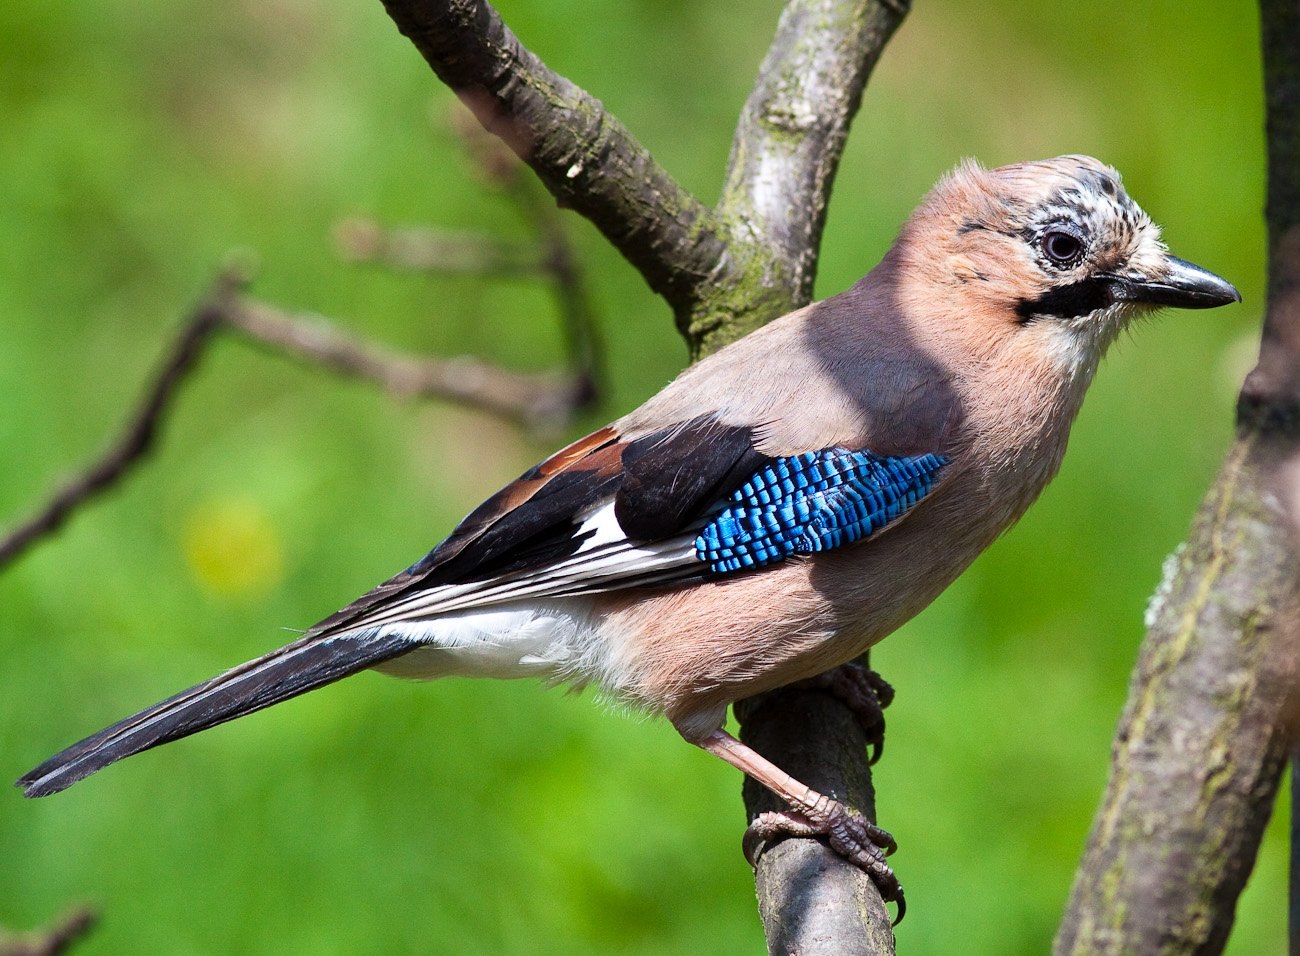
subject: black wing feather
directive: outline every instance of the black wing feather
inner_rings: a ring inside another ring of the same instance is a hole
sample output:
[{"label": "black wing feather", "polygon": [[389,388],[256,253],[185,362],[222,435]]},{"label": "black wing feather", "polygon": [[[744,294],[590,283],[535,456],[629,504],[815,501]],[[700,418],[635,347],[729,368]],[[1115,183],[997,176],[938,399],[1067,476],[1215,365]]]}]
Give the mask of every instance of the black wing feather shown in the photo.
[{"label": "black wing feather", "polygon": [[683,530],[771,458],[754,449],[752,428],[725,424],[703,416],[676,428],[649,435],[629,443],[622,456],[623,478],[615,499],[615,514],[621,528],[631,539],[646,541],[667,538]]}]

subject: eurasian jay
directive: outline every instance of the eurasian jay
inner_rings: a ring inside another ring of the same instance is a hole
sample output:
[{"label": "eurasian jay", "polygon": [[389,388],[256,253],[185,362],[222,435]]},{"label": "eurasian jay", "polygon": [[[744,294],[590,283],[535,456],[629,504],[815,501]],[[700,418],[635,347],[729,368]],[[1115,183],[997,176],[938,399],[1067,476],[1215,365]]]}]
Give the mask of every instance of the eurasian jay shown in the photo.
[{"label": "eurasian jay", "polygon": [[425,557],[283,646],[123,720],[52,757],[18,781],[30,798],[52,794],[119,759],[261,709],[367,668],[413,678],[471,675],[600,686],[608,695],[669,719],[685,739],[732,764],[778,794],[791,808],[784,820],[762,822],[829,837],[832,847],[871,873],[888,900],[901,895],[882,853],[893,846],[888,834],[792,778],[722,729],[729,703],[829,671],[855,658],[925,607],[1026,510],[1058,470],[1074,418],[1105,349],[1134,317],[1160,306],[1207,308],[1241,300],[1230,283],[1168,253],[1149,217],[1126,195],[1116,171],[1087,156],[1068,156],[986,170],[968,161],[946,176],[922,202],[880,264],[849,290],[786,315],[692,366],[639,408],[549,457],[480,505]]}]

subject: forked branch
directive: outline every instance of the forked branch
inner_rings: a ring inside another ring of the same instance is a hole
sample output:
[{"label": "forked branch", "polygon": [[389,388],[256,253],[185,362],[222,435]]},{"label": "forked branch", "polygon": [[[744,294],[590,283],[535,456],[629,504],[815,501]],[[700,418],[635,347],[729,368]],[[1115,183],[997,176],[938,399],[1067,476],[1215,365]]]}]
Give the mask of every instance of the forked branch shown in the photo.
[{"label": "forked branch", "polygon": [[208,294],[187,316],[152,381],[115,442],[86,468],[56,491],[37,513],[0,538],[0,569],[17,558],[40,539],[58,530],[75,510],[120,482],[154,448],[162,423],[174,405],[177,395],[219,330],[226,329],[277,352],[330,371],[370,381],[397,398],[440,399],[483,410],[536,429],[558,430],[577,409],[592,401],[591,375],[534,375],[512,372],[471,357],[440,359],[401,354],[348,333],[319,316],[294,313],[271,306],[244,295],[245,275],[230,269],[219,277]]},{"label": "forked branch", "polygon": [[461,133],[487,183],[510,197],[535,234],[533,243],[511,242],[490,236],[420,228],[387,232],[373,222],[354,220],[340,224],[335,234],[344,258],[439,273],[471,272],[489,277],[524,273],[547,279],[554,291],[566,342],[566,369],[561,373],[530,374],[514,372],[473,357],[444,359],[404,354],[352,334],[319,316],[292,312],[253,299],[243,292],[249,278],[237,267],[227,268],[185,321],[116,442],[54,493],[35,515],[0,537],[0,569],[62,526],[74,511],[123,479],[154,447],[163,419],[218,331],[223,329],[269,349],[323,369],[372,382],[396,398],[439,399],[482,410],[540,432],[560,432],[575,413],[595,401],[601,374],[601,355],[595,324],[578,263],[553,206],[539,202],[533,186],[521,178],[518,162],[460,126]]}]

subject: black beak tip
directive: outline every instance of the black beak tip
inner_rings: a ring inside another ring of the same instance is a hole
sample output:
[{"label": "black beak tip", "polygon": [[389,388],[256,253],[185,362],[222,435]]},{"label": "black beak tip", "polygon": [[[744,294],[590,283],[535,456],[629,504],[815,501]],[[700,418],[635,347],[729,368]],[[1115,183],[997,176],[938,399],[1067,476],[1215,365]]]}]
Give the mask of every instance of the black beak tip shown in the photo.
[{"label": "black beak tip", "polygon": [[1243,301],[1237,288],[1220,276],[1184,260],[1169,256],[1165,276],[1153,282],[1140,284],[1137,298],[1153,305],[1195,309],[1213,308]]}]

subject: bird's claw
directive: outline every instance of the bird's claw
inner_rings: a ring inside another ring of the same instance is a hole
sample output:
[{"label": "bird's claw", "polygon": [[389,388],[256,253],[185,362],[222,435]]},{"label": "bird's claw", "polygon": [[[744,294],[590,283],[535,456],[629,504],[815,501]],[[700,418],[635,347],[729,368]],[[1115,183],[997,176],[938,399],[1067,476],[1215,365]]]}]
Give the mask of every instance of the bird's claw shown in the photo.
[{"label": "bird's claw", "polygon": [[826,691],[840,701],[854,713],[866,736],[869,750],[869,763],[874,765],[883,754],[885,726],[884,709],[893,701],[895,689],[876,672],[865,665],[855,661],[850,661],[805,681],[800,685]]},{"label": "bird's claw", "polygon": [[825,837],[833,850],[866,873],[876,886],[885,902],[894,902],[897,906],[896,926],[902,920],[906,910],[905,898],[901,885],[885,858],[896,850],[897,844],[891,834],[833,800],[823,798],[807,809],[763,812],[751,823],[745,834],[743,844],[745,854],[751,865],[756,866],[768,845],[784,837]]}]

